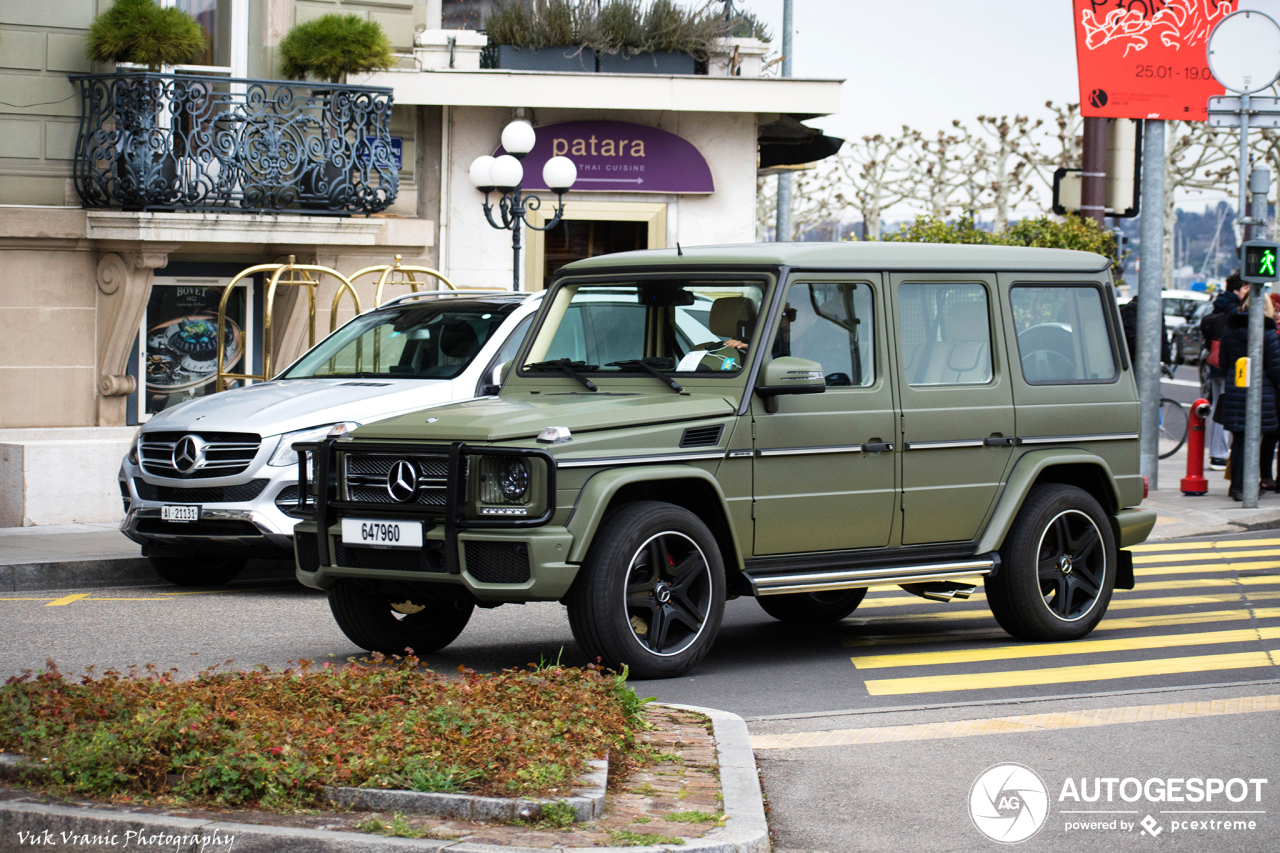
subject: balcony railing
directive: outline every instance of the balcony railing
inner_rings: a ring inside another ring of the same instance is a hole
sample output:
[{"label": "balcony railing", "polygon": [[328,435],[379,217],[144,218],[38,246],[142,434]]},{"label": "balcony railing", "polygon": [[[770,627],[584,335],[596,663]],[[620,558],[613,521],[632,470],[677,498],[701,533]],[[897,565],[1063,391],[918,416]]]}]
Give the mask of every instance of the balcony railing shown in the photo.
[{"label": "balcony railing", "polygon": [[82,111],[74,170],[75,189],[85,207],[143,210],[202,210],[224,212],[291,212],[325,214],[367,214],[385,210],[396,198],[399,176],[389,130],[392,101],[391,89],[143,72],[118,73],[70,76],[81,91]]}]

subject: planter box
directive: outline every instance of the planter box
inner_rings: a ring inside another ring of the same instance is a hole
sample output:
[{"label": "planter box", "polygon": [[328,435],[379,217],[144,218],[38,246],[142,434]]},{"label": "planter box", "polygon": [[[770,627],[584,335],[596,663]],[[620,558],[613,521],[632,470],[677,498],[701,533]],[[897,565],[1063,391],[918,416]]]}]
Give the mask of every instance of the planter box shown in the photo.
[{"label": "planter box", "polygon": [[637,54],[602,54],[599,58],[599,73],[679,75],[694,75],[696,59],[691,54],[680,52],[649,52]]},{"label": "planter box", "polygon": [[722,77],[726,76],[759,77],[763,74],[764,58],[770,47],[769,43],[752,38],[728,38],[717,41],[712,47],[708,65],[708,75]]},{"label": "planter box", "polygon": [[537,49],[516,47],[508,45],[498,45],[496,49],[496,67],[505,70],[520,70],[524,71],[594,73],[597,69],[597,60],[594,50],[572,46]]},{"label": "planter box", "polygon": [[415,35],[414,56],[423,70],[453,69],[458,70],[479,70],[481,66],[481,52],[487,44],[487,35],[471,30],[424,30]]}]

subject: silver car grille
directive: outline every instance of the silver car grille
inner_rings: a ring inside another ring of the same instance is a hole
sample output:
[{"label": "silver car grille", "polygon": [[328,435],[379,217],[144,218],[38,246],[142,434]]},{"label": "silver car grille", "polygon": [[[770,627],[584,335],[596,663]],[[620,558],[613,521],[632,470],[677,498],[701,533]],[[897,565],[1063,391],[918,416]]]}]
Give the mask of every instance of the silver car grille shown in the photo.
[{"label": "silver car grille", "polygon": [[[377,504],[394,504],[399,503],[443,508],[446,502],[448,459],[445,455],[424,455],[408,456],[400,454],[343,453],[342,499],[350,501]],[[402,460],[410,462],[416,471],[418,488],[413,499],[400,502],[393,497],[388,488],[388,477],[395,465]]]},{"label": "silver car grille", "polygon": [[[140,463],[145,472],[153,476],[182,479],[195,479],[233,476],[246,470],[256,456],[261,443],[261,436],[248,433],[200,432],[175,432],[143,432],[140,441]],[[201,466],[185,473],[175,466],[174,449],[187,436],[198,437],[204,444],[204,461]]]}]

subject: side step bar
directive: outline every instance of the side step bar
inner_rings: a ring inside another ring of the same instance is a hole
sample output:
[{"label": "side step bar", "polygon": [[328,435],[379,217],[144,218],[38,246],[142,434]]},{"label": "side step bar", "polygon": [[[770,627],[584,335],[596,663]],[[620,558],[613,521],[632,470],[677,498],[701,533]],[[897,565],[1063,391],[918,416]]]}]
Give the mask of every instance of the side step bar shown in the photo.
[{"label": "side step bar", "polygon": [[992,553],[957,561],[892,567],[884,566],[861,569],[836,569],[798,573],[760,573],[744,572],[755,596],[830,591],[890,584],[919,584],[989,575],[996,570],[999,555]]}]

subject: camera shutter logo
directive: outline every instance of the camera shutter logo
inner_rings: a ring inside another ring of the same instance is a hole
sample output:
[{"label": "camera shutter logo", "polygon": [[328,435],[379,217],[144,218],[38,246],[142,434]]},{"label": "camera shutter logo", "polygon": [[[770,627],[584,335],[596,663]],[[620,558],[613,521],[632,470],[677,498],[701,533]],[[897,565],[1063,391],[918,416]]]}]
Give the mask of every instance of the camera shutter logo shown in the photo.
[{"label": "camera shutter logo", "polygon": [[393,464],[387,476],[386,488],[388,493],[393,500],[400,503],[407,503],[416,497],[418,490],[418,472],[415,464],[409,460],[402,459]]},{"label": "camera shutter logo", "polygon": [[1005,763],[993,766],[982,773],[972,787],[969,799],[969,812],[975,827],[988,838],[1001,843],[1018,843],[1031,838],[1042,828],[1048,816],[1049,800],[1046,787],[1042,779],[1032,770],[1019,764]]}]

